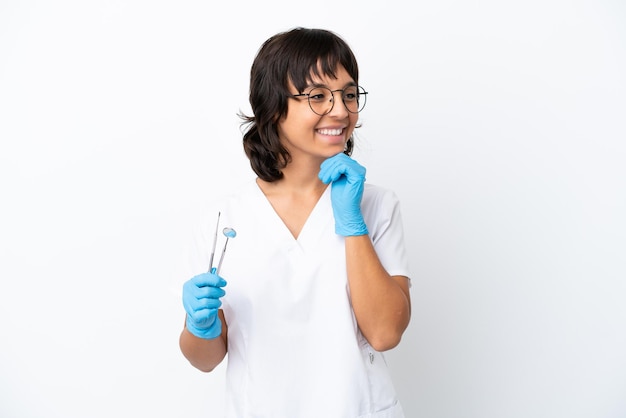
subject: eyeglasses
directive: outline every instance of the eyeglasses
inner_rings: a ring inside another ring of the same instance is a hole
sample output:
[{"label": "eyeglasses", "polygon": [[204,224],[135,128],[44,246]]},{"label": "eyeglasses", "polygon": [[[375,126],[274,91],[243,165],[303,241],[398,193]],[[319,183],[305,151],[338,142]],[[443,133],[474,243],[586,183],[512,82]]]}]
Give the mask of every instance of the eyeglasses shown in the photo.
[{"label": "eyeglasses", "polygon": [[325,87],[314,87],[307,93],[291,95],[288,97],[296,98],[306,96],[310,107],[313,112],[321,116],[328,114],[333,109],[334,103],[334,92],[341,92],[342,100],[348,112],[353,113],[359,113],[365,106],[367,93],[362,86],[349,86],[343,89],[331,90]]}]

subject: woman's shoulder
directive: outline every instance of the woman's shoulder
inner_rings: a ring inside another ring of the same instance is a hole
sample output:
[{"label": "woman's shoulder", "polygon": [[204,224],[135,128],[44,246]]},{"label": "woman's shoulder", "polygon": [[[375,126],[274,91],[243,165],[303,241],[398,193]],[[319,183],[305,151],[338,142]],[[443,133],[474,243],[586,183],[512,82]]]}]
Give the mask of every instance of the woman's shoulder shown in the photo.
[{"label": "woman's shoulder", "polygon": [[365,183],[363,198],[363,203],[383,203],[394,204],[399,201],[395,191],[389,188],[375,184]]}]

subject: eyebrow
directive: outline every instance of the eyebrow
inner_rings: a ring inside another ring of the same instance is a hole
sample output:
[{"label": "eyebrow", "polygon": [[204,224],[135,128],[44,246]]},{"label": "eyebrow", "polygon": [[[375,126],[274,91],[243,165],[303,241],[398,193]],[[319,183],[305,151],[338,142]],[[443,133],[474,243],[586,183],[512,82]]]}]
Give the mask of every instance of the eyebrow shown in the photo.
[{"label": "eyebrow", "polygon": [[[305,87],[305,89],[312,88],[323,87],[331,89],[325,84],[321,83],[313,83],[311,84],[307,84]],[[351,86],[357,86],[357,83],[354,81],[350,81],[343,86],[343,90],[344,89]]]}]

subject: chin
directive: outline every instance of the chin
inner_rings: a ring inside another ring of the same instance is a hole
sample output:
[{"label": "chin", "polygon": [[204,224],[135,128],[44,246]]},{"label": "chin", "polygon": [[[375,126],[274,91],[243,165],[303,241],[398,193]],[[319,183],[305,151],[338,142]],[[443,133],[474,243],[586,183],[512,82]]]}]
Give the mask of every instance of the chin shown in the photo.
[{"label": "chin", "polygon": [[345,145],[342,144],[335,147],[329,148],[328,152],[323,153],[329,157],[331,157],[340,153],[343,153],[345,150]]}]

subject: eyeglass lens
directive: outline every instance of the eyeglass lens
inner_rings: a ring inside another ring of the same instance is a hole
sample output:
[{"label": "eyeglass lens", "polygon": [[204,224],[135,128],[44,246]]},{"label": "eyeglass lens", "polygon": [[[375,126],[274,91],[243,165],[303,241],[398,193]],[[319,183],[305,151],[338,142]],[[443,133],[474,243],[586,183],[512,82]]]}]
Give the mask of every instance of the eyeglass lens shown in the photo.
[{"label": "eyeglass lens", "polygon": [[[318,87],[312,89],[308,94],[308,98],[311,109],[317,114],[322,115],[329,113],[334,105],[334,97],[332,92],[330,89],[323,87]],[[352,113],[358,113],[364,108],[366,100],[366,92],[361,86],[350,86],[341,91],[342,100],[347,110]]]}]

